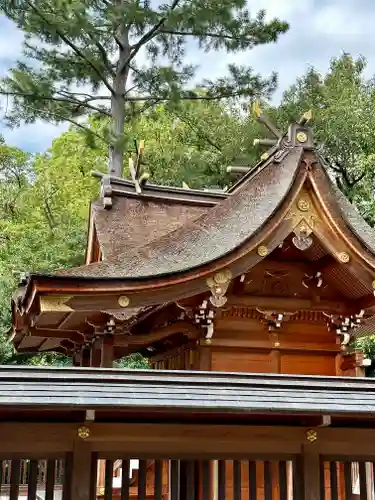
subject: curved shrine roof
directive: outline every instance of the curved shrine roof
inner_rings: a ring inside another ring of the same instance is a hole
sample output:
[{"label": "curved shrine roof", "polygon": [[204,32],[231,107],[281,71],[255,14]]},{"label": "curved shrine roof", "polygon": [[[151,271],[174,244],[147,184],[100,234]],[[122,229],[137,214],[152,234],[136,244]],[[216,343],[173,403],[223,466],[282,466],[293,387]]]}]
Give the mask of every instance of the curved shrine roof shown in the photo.
[{"label": "curved shrine roof", "polygon": [[303,148],[296,148],[289,151],[284,160],[278,165],[274,165],[271,159],[265,164],[264,168],[246,182],[237,192],[193,220],[188,220],[185,224],[142,247],[137,247],[135,252],[113,256],[102,262],[56,272],[56,276],[136,279],[152,277],[187,271],[213,261],[233,251],[252,236],[273,214],[290,190],[297,172]]},{"label": "curved shrine roof", "polygon": [[[133,191],[128,181],[117,179],[118,185],[113,190],[114,197],[109,210],[100,209],[98,202],[93,204],[92,216],[103,257],[101,261],[69,269],[63,269],[51,274],[33,274],[39,282],[44,279],[69,280],[128,281],[155,280],[205,268],[221,265],[220,259],[224,260],[245,245],[251,245],[271,220],[275,220],[301,189],[303,184],[314,184],[318,195],[339,231],[346,231],[349,244],[353,244],[374,263],[370,265],[375,272],[375,232],[332,182],[327,173],[324,163],[315,150],[310,129],[302,125],[292,123],[287,135],[281,137],[278,142],[252,171],[246,174],[227,194],[184,189],[146,186],[140,195]],[[284,232],[281,241],[288,235]],[[298,136],[304,139],[299,141]]]}]

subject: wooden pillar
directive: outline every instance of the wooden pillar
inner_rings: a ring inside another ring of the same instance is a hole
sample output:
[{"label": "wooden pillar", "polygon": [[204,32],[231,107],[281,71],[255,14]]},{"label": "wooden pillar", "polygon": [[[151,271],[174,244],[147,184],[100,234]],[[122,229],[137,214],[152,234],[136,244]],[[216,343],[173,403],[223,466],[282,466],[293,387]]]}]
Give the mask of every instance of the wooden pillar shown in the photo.
[{"label": "wooden pillar", "polygon": [[81,364],[80,362],[81,367],[89,367],[90,365],[90,348],[85,346],[82,346],[81,353]]},{"label": "wooden pillar", "polygon": [[212,367],[212,350],[211,345],[206,345],[204,344],[199,346],[199,370],[206,371],[211,371]]},{"label": "wooden pillar", "polygon": [[96,487],[96,479],[95,474],[92,474],[92,456],[90,444],[81,438],[77,437],[74,444],[72,477],[71,492],[71,500],[92,500],[93,492],[93,483]]},{"label": "wooden pillar", "polygon": [[106,335],[103,339],[102,347],[101,366],[101,367],[106,368],[111,368],[113,367],[114,355],[114,340],[112,335]]},{"label": "wooden pillar", "polygon": [[81,351],[74,350],[72,357],[72,364],[74,367],[78,367],[81,366]]},{"label": "wooden pillar", "polygon": [[99,367],[101,366],[102,356],[102,350],[103,340],[100,336],[94,339],[94,340],[91,347],[90,358],[90,366],[93,367]]},{"label": "wooden pillar", "polygon": [[273,373],[281,373],[281,354],[279,349],[274,349],[276,348],[272,349],[270,354],[271,360],[271,368]]},{"label": "wooden pillar", "polygon": [[304,500],[320,500],[320,458],[315,446],[313,442],[309,444],[303,445],[302,450],[303,463],[304,495]]}]

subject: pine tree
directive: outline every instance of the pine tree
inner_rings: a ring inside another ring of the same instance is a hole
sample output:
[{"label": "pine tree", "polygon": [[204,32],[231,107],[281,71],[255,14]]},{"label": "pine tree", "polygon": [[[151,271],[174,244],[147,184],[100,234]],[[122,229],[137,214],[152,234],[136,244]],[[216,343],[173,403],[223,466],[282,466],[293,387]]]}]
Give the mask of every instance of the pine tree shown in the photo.
[{"label": "pine tree", "polygon": [[170,5],[144,0],[0,0],[0,8],[25,34],[23,55],[0,85],[0,93],[10,97],[11,105],[6,117],[8,124],[14,127],[24,121],[28,123],[41,119],[56,123],[67,121],[85,129],[85,118],[88,114],[107,117],[109,125],[105,137],[101,136],[110,146],[109,174],[118,176],[122,174],[125,147],[124,128],[128,120],[161,102],[176,104],[181,100],[217,99],[247,96],[251,98],[268,95],[275,87],[276,75],[265,79],[254,73],[250,67],[229,64],[227,75],[215,80],[206,79],[192,86],[197,68],[186,62],[186,51],[192,41],[203,52],[202,60],[212,57],[203,53],[222,50],[232,54],[259,45],[276,41],[279,35],[287,31],[289,25],[276,19],[267,23],[263,9],[253,18],[246,6],[246,0],[171,0]]}]

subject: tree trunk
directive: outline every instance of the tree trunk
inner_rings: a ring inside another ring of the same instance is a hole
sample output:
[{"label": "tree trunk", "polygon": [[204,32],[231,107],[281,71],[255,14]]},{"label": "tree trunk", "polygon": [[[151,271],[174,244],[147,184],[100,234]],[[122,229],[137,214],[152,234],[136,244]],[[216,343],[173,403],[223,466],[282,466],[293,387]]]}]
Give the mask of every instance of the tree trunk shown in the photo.
[{"label": "tree trunk", "polygon": [[109,160],[109,175],[122,177],[124,158],[124,143],[123,139],[125,120],[125,99],[124,95],[129,71],[129,66],[125,67],[123,71],[120,71],[129,55],[130,51],[128,36],[128,28],[125,26],[120,38],[122,45],[119,49],[119,58],[117,64],[117,69],[113,84],[114,93],[111,98],[111,113],[112,117],[111,130],[111,140]]}]

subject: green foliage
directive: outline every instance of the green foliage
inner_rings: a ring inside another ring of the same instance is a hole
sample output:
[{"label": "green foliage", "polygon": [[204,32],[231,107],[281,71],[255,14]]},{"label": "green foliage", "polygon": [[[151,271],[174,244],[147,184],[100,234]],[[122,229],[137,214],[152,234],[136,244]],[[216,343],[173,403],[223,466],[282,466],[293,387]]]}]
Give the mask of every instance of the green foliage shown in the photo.
[{"label": "green foliage", "polygon": [[136,353],[120,359],[115,362],[114,367],[116,368],[139,369],[149,369],[149,366],[147,360],[141,355],[142,354]]},{"label": "green foliage", "polygon": [[375,136],[373,132],[375,125],[375,78],[365,79],[366,60],[361,57],[355,60],[348,54],[344,54],[339,58],[332,59],[329,71],[325,76],[312,68],[289,89],[285,92],[280,106],[273,112],[278,122],[284,126],[307,110],[312,108],[315,139],[320,145],[320,150],[330,167],[330,171],[338,186],[358,208],[362,214],[372,225],[375,221],[375,210],[373,188],[375,180]]},{"label": "green foliage", "polygon": [[363,351],[366,357],[372,360],[372,365],[366,369],[366,375],[370,377],[375,377],[375,335],[370,335],[368,336],[364,336],[357,340],[355,347]]},{"label": "green foliage", "polygon": [[[6,118],[9,125],[16,125],[23,121],[32,122],[39,118],[55,123],[69,121],[87,130],[81,118],[91,114],[109,118],[108,126],[101,134],[102,141],[110,145],[111,155],[110,171],[120,176],[123,168],[124,124],[162,100],[174,105],[183,100],[218,99],[244,96],[251,97],[268,95],[275,88],[276,78],[274,74],[264,80],[250,68],[229,63],[227,75],[214,81],[207,78],[198,83],[195,79],[197,68],[185,61],[188,41],[195,43],[198,50],[206,54],[220,50],[231,54],[250,49],[261,44],[275,42],[279,35],[287,31],[289,25],[276,19],[266,23],[264,9],[252,18],[244,0],[173,0],[170,5],[149,1],[141,3],[137,0],[118,1],[111,0],[0,0],[0,10],[25,33],[23,56],[0,85],[0,92],[12,98],[12,107]],[[92,131],[88,130],[88,136],[92,139]]]}]

